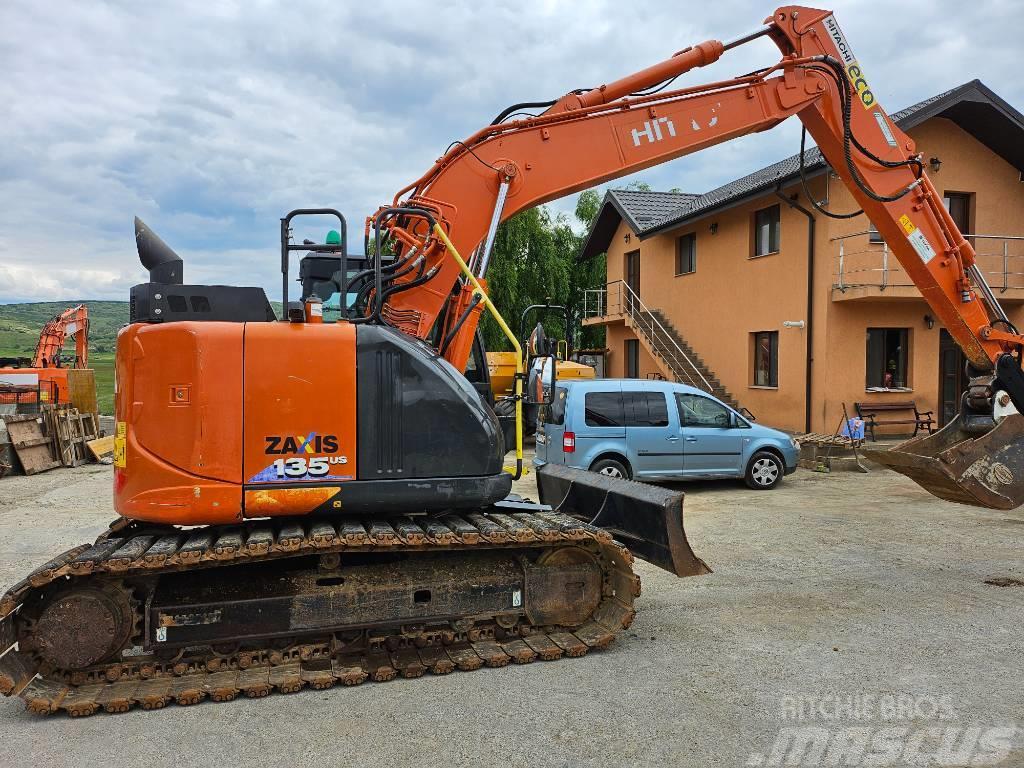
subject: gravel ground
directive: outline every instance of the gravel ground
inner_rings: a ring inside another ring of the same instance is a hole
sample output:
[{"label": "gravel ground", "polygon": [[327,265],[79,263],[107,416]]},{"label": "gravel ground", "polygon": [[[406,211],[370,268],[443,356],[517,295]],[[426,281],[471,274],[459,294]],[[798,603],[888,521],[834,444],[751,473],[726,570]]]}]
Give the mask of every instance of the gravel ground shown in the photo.
[{"label": "gravel ground", "polygon": [[[752,492],[733,482],[686,485],[686,528],[694,548],[716,571],[709,576],[681,580],[639,562],[644,587],[635,623],[609,650],[563,661],[292,695],[76,720],[30,717],[19,700],[0,700],[0,765],[77,766],[105,765],[208,766],[213,760],[229,766],[464,766],[494,764],[510,766],[734,766],[774,764],[786,754],[798,764],[817,765],[814,754],[771,753],[792,726],[818,727],[833,750],[844,726],[857,725],[876,737],[882,727],[896,728],[894,752],[875,764],[898,764],[914,733],[924,740],[975,733],[968,729],[1023,725],[1024,677],[1020,639],[1024,588],[988,586],[986,579],[1024,579],[1020,548],[1024,517],[951,505],[934,499],[900,476],[876,468],[870,475],[798,471],[773,492]],[[0,585],[7,585],[64,548],[93,538],[111,519],[109,467],[94,466],[0,480]],[[1018,730],[1010,740],[975,748],[1010,765],[1024,765],[1024,742]],[[856,754],[843,764],[865,764]]]}]

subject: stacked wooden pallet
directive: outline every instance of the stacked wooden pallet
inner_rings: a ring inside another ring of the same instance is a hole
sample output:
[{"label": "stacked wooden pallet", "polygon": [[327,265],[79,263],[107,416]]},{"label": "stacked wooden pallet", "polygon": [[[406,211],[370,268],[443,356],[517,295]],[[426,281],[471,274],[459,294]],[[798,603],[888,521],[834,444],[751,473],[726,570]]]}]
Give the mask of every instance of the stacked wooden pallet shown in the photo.
[{"label": "stacked wooden pallet", "polygon": [[97,416],[93,413],[84,413],[73,407],[65,405],[43,405],[42,415],[55,457],[66,467],[80,466],[93,458],[88,448],[87,443],[100,437]]},{"label": "stacked wooden pallet", "polygon": [[82,412],[69,405],[43,404],[39,414],[3,415],[12,448],[26,475],[32,475],[59,467],[75,467],[99,458],[95,449],[101,436],[96,413]]}]

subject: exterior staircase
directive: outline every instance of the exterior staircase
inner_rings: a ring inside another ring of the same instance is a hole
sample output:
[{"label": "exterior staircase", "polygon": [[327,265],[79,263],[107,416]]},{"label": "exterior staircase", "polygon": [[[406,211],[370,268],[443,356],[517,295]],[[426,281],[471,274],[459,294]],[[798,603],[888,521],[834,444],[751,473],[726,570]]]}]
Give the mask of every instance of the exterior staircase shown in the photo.
[{"label": "exterior staircase", "polygon": [[738,402],[660,310],[646,310],[634,314],[638,315],[630,323],[651,354],[669,370],[676,381],[689,384],[708,392],[737,410],[741,409]]},{"label": "exterior staircase", "polygon": [[667,379],[692,386],[707,392],[739,411],[744,411],[734,396],[726,388],[661,311],[649,309],[623,281],[617,281],[596,292],[597,313],[601,315],[621,314],[625,321],[653,357]]}]

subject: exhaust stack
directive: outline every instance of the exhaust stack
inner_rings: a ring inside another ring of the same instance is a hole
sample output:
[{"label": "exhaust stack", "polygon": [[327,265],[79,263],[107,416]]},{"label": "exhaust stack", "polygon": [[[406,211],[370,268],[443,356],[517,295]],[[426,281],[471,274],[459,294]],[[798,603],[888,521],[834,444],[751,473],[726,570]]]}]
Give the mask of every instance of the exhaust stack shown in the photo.
[{"label": "exhaust stack", "polygon": [[135,216],[134,220],[137,249],[141,263],[149,272],[149,282],[170,285],[181,285],[183,281],[183,259],[158,236],[139,218]]}]

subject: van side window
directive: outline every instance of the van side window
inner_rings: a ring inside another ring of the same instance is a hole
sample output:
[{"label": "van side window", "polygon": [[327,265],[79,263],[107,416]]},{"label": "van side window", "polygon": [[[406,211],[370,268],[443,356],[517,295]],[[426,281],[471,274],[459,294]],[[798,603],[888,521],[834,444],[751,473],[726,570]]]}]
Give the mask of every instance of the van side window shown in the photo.
[{"label": "van side window", "polygon": [[623,395],[625,422],[625,426],[639,426],[662,427],[668,426],[668,416],[667,403],[664,393],[660,392],[640,391],[623,391]]},{"label": "van side window", "polygon": [[678,392],[676,396],[680,415],[680,420],[683,427],[730,427],[730,411],[719,403],[703,396]]},{"label": "van side window", "polygon": [[586,425],[598,427],[615,427],[624,425],[624,416],[622,392],[586,392],[584,401]]}]

